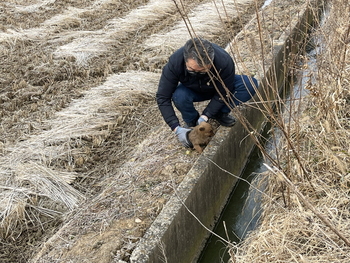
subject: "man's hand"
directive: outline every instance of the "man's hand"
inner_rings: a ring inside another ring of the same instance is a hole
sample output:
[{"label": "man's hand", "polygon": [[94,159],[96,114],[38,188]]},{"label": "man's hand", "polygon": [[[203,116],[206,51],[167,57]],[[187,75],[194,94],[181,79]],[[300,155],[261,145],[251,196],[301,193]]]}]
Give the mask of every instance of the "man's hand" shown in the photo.
[{"label": "man's hand", "polygon": [[190,141],[188,139],[187,133],[191,131],[191,129],[189,129],[178,126],[179,127],[176,127],[174,131],[177,136],[179,141],[186,147],[190,148],[192,145]]},{"label": "man's hand", "polygon": [[201,115],[197,121],[197,125],[198,125],[202,122],[207,122],[208,121],[208,117],[204,115]]}]

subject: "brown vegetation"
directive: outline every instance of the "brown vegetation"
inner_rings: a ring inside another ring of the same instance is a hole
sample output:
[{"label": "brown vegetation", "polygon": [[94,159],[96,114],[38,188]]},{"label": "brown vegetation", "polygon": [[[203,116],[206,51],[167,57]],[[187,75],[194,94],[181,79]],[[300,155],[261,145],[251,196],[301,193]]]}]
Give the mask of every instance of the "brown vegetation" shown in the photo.
[{"label": "brown vegetation", "polygon": [[[306,59],[298,71],[305,71],[309,73],[302,79],[307,79],[306,88],[310,92],[305,97],[291,97],[299,103],[292,103],[286,107],[284,118],[274,119],[277,126],[285,134],[281,149],[276,151],[277,156],[273,158],[276,163],[268,165],[269,171],[263,175],[268,181],[268,187],[264,198],[263,213],[260,226],[247,237],[241,244],[232,246],[231,253],[231,262],[348,262],[350,254],[349,209],[350,202],[349,197],[350,178],[349,174],[350,154],[349,141],[350,83],[349,22],[349,1],[330,1],[319,27],[312,34],[312,43],[315,49],[316,65],[310,65]],[[305,83],[300,83],[301,90]],[[281,125],[280,119],[285,119]]]},{"label": "brown vegetation", "polygon": [[[0,206],[1,262],[51,262],[55,261],[88,262],[125,262],[138,241],[157,215],[198,156],[195,152],[188,154],[177,142],[161,119],[154,101],[154,94],[161,69],[170,54],[190,37],[181,16],[171,0],[129,1],[18,1],[1,1],[0,26],[0,56],[2,60],[0,71],[0,166]],[[310,94],[301,100],[299,105],[288,108],[291,119],[281,123],[279,115],[275,121],[285,133],[286,141],[271,172],[266,174],[269,183],[261,226],[241,244],[232,248],[232,260],[238,262],[345,262],[350,252],[346,243],[349,238],[349,132],[349,17],[345,15],[350,13],[348,1],[333,1],[328,18],[314,34],[324,44],[317,54],[317,72],[310,71],[308,87]],[[195,32],[223,46],[251,19],[264,1],[219,1],[222,5],[214,6],[211,1],[184,1],[183,13],[188,15]],[[247,38],[247,48],[238,50],[233,45],[232,50],[240,72],[261,76],[273,57],[264,56],[274,48],[271,43],[287,32],[292,20],[297,19],[299,0],[291,9],[290,1],[276,1],[274,12],[265,13],[263,27],[246,27],[240,36]],[[305,70],[291,65],[291,73]],[[259,41],[252,36],[257,32],[262,32]],[[263,52],[255,54],[261,46]],[[289,7],[287,14],[281,11]]]}]

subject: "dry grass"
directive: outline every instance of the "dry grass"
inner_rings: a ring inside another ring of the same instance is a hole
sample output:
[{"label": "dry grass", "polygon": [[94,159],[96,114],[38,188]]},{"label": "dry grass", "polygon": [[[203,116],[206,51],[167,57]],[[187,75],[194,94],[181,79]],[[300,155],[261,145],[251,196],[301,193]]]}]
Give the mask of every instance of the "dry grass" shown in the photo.
[{"label": "dry grass", "polygon": [[[95,189],[96,195],[87,202],[85,208],[76,212],[74,219],[66,223],[36,257],[44,261],[47,252],[54,261],[60,256],[80,262],[81,258],[89,255],[91,259],[108,261],[113,251],[115,261],[125,259],[136,241],[150,224],[197,157],[193,154],[187,155],[162,121],[154,103],[153,96],[159,75],[148,72],[131,71],[123,74],[110,74],[131,69],[158,70],[165,62],[169,54],[184,43],[188,36],[184,22],[176,22],[180,17],[171,1],[152,0],[141,6],[144,1],[107,1],[74,1],[74,7],[61,13],[69,1],[36,1],[38,5],[17,7],[21,14],[19,19],[0,27],[5,32],[0,32],[0,52],[7,59],[8,70],[1,81],[6,90],[1,90],[0,102],[7,108],[1,108],[2,130],[7,137],[0,146],[1,183],[1,236],[14,241],[31,225],[43,224],[42,216],[54,218],[76,207],[86,197],[83,193],[84,187]],[[244,21],[245,10],[264,1],[244,1],[242,5],[233,1],[216,1],[217,7],[211,1],[186,1],[185,8],[197,33],[216,42],[231,39],[233,35],[220,36],[227,28],[232,29],[232,21]],[[336,147],[328,150],[338,152],[332,160],[346,170],[342,149]],[[23,13],[37,21],[29,23],[23,30],[19,30]],[[262,70],[256,63],[239,71],[257,74]],[[240,57],[250,56],[257,42],[247,54],[240,50]],[[50,14],[54,2],[61,6]],[[333,130],[334,123],[330,122],[329,127]],[[221,18],[216,14],[218,7]],[[36,28],[28,29],[34,23]],[[44,38],[43,44],[36,44]],[[11,133],[17,133],[9,140]],[[23,1],[10,1],[17,4]],[[82,255],[81,247],[86,249]],[[209,9],[210,17],[205,14]],[[283,29],[287,25],[278,25]],[[104,243],[106,235],[109,241]],[[276,16],[275,21],[282,19]],[[267,30],[266,36],[272,33]]]},{"label": "dry grass", "polygon": [[[59,113],[47,123],[50,129],[16,144],[2,149],[6,154],[0,157],[1,173],[1,212],[0,233],[2,237],[16,234],[15,230],[18,220],[25,220],[25,214],[22,210],[28,202],[34,208],[37,204],[43,211],[51,209],[53,214],[62,212],[68,209],[73,210],[84,197],[81,193],[71,186],[78,174],[73,170],[77,167],[83,166],[91,154],[91,148],[99,147],[110,136],[112,131],[125,122],[126,117],[131,115],[140,105],[153,98],[154,89],[159,78],[157,74],[129,72],[124,74],[111,76],[103,85],[94,88],[85,94],[84,99],[78,100],[69,107]],[[38,197],[53,201],[54,205],[48,203],[42,207],[38,202]],[[122,146],[119,151],[124,151]],[[142,79],[142,86],[139,85]]]},{"label": "dry grass", "polygon": [[[349,117],[350,81],[349,25],[350,21],[348,1],[332,1],[325,20],[313,34],[316,51],[315,55],[317,68],[310,68],[306,87],[309,91],[308,95],[302,98],[299,104],[288,106],[284,125],[277,128],[282,129],[285,137],[282,142],[283,148],[279,150],[272,171],[265,174],[268,179],[267,197],[264,198],[263,214],[260,225],[257,230],[253,231],[241,244],[232,246],[231,253],[231,262],[347,262],[350,255],[349,195],[350,179]],[[302,70],[309,64],[305,61]]]}]

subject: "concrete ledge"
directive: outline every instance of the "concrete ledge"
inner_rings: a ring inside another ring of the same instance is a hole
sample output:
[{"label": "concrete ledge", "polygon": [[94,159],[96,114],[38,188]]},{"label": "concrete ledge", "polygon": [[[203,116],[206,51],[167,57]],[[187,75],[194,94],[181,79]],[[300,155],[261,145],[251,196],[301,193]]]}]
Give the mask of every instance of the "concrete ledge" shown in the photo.
[{"label": "concrete ledge", "polygon": [[[264,114],[256,108],[248,107],[241,111],[246,121],[237,123],[233,128],[220,127],[216,135],[196,162],[176,191],[175,195],[171,198],[139,243],[129,259],[135,263],[154,262],[161,262],[176,263],[195,262],[210,233],[200,224],[198,220],[207,228],[212,229],[236,182],[237,178],[224,171],[226,170],[235,175],[240,176],[245,167],[248,158],[254,146],[254,141],[247,131],[246,127],[255,132],[261,132],[266,122]],[[314,13],[309,6],[303,5],[302,10],[298,10],[299,15],[289,28],[293,29],[287,34],[283,34],[278,38],[271,54],[271,62],[260,82],[259,91],[261,95],[260,99],[264,101],[273,101],[277,93],[272,90],[277,90],[283,82],[288,71],[288,64],[301,45],[314,18]],[[258,22],[254,19],[246,27],[252,26]],[[313,4],[315,8],[319,2],[315,0]],[[235,45],[240,42],[237,35]],[[255,101],[260,101],[255,95]],[[261,105],[257,102],[256,106]]]}]

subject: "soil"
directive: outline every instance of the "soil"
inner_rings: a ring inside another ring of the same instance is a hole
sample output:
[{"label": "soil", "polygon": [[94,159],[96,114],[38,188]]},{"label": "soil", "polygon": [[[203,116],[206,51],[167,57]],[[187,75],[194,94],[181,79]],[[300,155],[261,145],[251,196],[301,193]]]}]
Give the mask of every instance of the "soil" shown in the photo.
[{"label": "soil", "polygon": [[[160,72],[173,48],[153,49],[145,46],[151,36],[168,33],[182,18],[175,6],[168,7],[153,20],[136,24],[131,21],[129,14],[157,1],[135,0],[65,0],[57,1],[29,0],[10,0],[0,2],[0,55],[2,63],[0,69],[0,153],[2,168],[7,157],[24,149],[27,142],[32,142],[55,128],[55,124],[76,102],[87,103],[87,95],[91,89],[102,86],[113,76],[121,76],[114,83],[141,86],[135,78],[144,71],[151,76],[145,85],[149,91],[130,88],[104,108],[95,109],[98,114],[110,117],[92,132],[62,140],[56,137],[44,145],[62,147],[60,154],[46,158],[40,157],[40,164],[60,173],[74,174],[74,180],[68,181],[82,196],[76,207],[70,208],[58,202],[54,202],[46,195],[27,194],[24,203],[25,211],[14,224],[7,223],[2,212],[0,262],[7,262],[119,262],[126,261],[137,242],[157,215],[198,156],[195,152],[187,152],[176,140],[164,123],[155,104],[155,91]],[[227,18],[224,26],[214,32],[210,32],[206,38],[224,47],[252,16],[255,12],[255,1],[246,3],[240,8],[241,16]],[[79,56],[79,44],[97,40],[107,42],[97,42],[92,55]],[[184,13],[189,14],[197,7],[210,1],[185,1]],[[118,35],[113,27],[128,28]],[[162,160],[150,159],[157,155],[164,156]],[[79,43],[67,49],[77,39],[81,39]],[[259,7],[265,1],[258,1]],[[168,1],[158,1],[165,5]],[[158,140],[152,142],[152,136]]]}]

